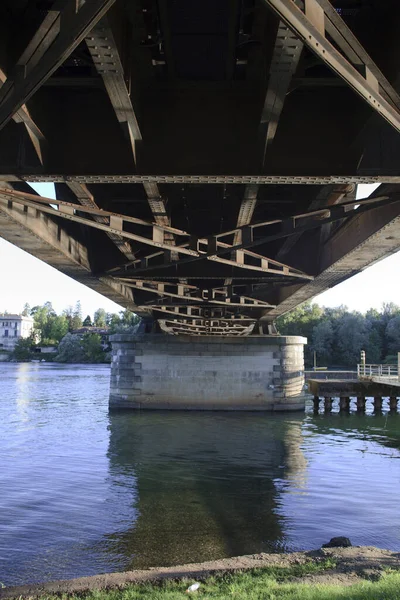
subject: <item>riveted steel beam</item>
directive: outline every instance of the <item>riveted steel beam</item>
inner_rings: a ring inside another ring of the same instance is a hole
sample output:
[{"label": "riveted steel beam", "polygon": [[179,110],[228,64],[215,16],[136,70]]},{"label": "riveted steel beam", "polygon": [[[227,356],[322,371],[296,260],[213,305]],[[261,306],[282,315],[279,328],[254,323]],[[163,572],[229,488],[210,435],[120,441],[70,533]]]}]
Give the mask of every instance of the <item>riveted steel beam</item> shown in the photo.
[{"label": "riveted steel beam", "polygon": [[[138,163],[138,147],[141,141],[142,137],[128,88],[126,82],[124,70],[115,38],[107,17],[104,17],[92,30],[86,39],[86,43],[96,68],[103,82],[116,116],[123,129],[125,135],[128,139],[132,150],[134,165]],[[162,225],[170,225],[171,223],[166,211],[166,204],[160,193],[157,183],[142,182],[147,196],[150,209],[157,224]],[[174,237],[171,233],[165,237],[174,245]],[[178,255],[175,251],[172,256],[177,259]]]},{"label": "riveted steel beam", "polygon": [[[76,182],[68,182],[67,185],[75,195],[79,203],[83,206],[89,207],[100,210],[94,199],[94,197],[88,189],[85,184],[81,184]],[[121,235],[110,232],[106,234],[126,257],[130,261],[135,261],[135,256],[130,245]],[[108,219],[107,217],[94,214],[93,219],[98,222],[103,223],[108,223]]]},{"label": "riveted steel beam", "polygon": [[116,0],[89,0],[79,4],[74,0],[56,2],[53,10],[47,14],[42,24],[30,42],[15,66],[9,74],[6,82],[0,90],[0,130],[4,127],[17,112],[66,59],[80,43],[114,3]]},{"label": "riveted steel beam", "polygon": [[[19,110],[12,117],[16,123],[23,123],[30,138],[38,158],[41,164],[44,165],[44,154],[46,145],[46,140],[44,135],[31,116],[26,105],[24,103]],[[0,67],[0,89],[6,83],[7,79],[5,72]]]},{"label": "riveted steel beam", "polygon": [[[41,210],[56,217],[68,219],[87,226],[103,230],[110,236],[132,240],[179,254],[184,254],[195,257],[200,257],[245,269],[286,276],[297,277],[304,279],[312,278],[303,272],[266,257],[247,250],[235,251],[234,256],[229,259],[219,257],[216,251],[222,248],[231,249],[231,245],[218,239],[231,233],[195,240],[195,248],[188,243],[181,245],[175,245],[175,239],[167,239],[165,235],[189,237],[187,232],[169,226],[150,223],[141,219],[103,210],[93,206],[89,191],[84,187],[77,188],[77,183],[70,188],[74,190],[76,194],[84,194],[85,205],[78,205],[22,192],[7,190],[0,191],[0,200],[8,202],[12,201]],[[151,237],[135,234],[124,230],[124,222],[142,226],[147,229],[151,228]],[[141,258],[140,263],[148,266],[149,259],[160,254],[154,254]],[[236,230],[241,241],[245,240],[244,234],[247,230],[243,228]],[[82,217],[78,212],[87,214],[95,218],[94,221],[87,217]]]},{"label": "riveted steel beam", "polygon": [[400,174],[378,174],[365,175],[361,174],[335,175],[216,175],[141,175],[135,174],[115,175],[71,175],[51,174],[45,175],[38,173],[23,174],[3,173],[0,177],[0,181],[28,181],[63,183],[74,181],[89,184],[97,184],[155,183],[164,184],[208,184],[212,185],[219,184],[238,184],[245,185],[249,184],[260,185],[314,185],[353,184],[372,184],[379,183],[400,184]]},{"label": "riveted steel beam", "polygon": [[[186,232],[172,228],[149,223],[140,219],[94,208],[42,197],[20,192],[8,190],[0,190],[0,202],[6,202],[10,205],[14,203],[31,207],[56,217],[70,220],[94,228],[102,230],[109,234],[113,234],[131,240],[166,250],[173,250],[179,253],[197,257],[199,253],[184,246],[176,246],[164,240],[164,232],[188,236]],[[151,230],[151,237],[135,234],[124,230],[124,222],[140,225]],[[88,215],[100,217],[100,221],[107,217],[107,223],[92,220],[88,217],[79,217],[77,213],[87,213]]]},{"label": "riveted steel beam", "polygon": [[[326,9],[328,3],[317,0],[306,0],[305,5],[305,12],[296,6],[293,0],[264,0],[267,5],[272,8],[275,12],[308,47],[374,109],[378,113],[392,125],[400,133],[400,111],[381,94],[381,85],[376,75],[378,69],[370,58],[367,64],[363,63],[365,73],[361,74],[357,68],[350,63],[347,58],[333,46],[326,37],[326,23],[329,19]],[[385,94],[388,95],[388,85],[390,93],[397,95],[388,83],[385,87]],[[344,23],[339,15],[335,19],[336,23]]]},{"label": "riveted steel beam", "polygon": [[[243,258],[242,251],[248,252],[250,248],[261,245],[296,234],[300,234],[332,222],[355,216],[372,209],[399,202],[400,195],[376,197],[364,200],[355,200],[293,216],[282,220],[275,220],[247,225],[245,229],[250,229],[252,233],[247,239],[234,246],[222,243],[221,238],[232,236],[236,232],[237,228],[217,235],[215,244],[218,249],[211,254],[203,255],[197,258],[185,258],[181,260],[180,264],[204,259],[225,262],[230,260],[221,257],[236,251],[236,266],[243,264]],[[155,268],[162,269],[167,265],[154,265],[135,270],[137,274],[143,274]],[[282,275],[292,275],[296,270],[290,268],[289,273],[282,269]],[[297,277],[313,278],[299,271]],[[199,240],[205,244],[208,240]],[[277,265],[283,265],[275,261]],[[274,229],[270,230],[271,225]]]},{"label": "riveted steel beam", "polygon": [[203,303],[212,305],[216,304],[225,305],[232,307],[245,307],[275,308],[267,302],[250,297],[236,294],[227,287],[221,287],[217,288],[201,289],[196,286],[186,284],[170,282],[165,282],[128,278],[118,278],[122,283],[128,287],[157,295],[163,298],[175,298],[183,301]]},{"label": "riveted steel beam", "polygon": [[235,336],[240,337],[250,335],[254,329],[255,323],[243,326],[244,325],[230,325],[229,323],[222,321],[211,321],[207,323],[199,323],[195,321],[179,320],[163,320],[159,319],[158,323],[162,331],[171,335],[222,336]]},{"label": "riveted steel beam", "polygon": [[195,319],[199,321],[208,320],[222,320],[232,323],[251,323],[255,321],[254,317],[248,316],[241,312],[239,313],[235,307],[223,306],[210,306],[198,305],[178,304],[158,305],[160,304],[146,305],[142,308],[149,311],[149,307],[156,315],[165,319],[165,315],[170,315],[175,318],[181,319],[186,318]]}]

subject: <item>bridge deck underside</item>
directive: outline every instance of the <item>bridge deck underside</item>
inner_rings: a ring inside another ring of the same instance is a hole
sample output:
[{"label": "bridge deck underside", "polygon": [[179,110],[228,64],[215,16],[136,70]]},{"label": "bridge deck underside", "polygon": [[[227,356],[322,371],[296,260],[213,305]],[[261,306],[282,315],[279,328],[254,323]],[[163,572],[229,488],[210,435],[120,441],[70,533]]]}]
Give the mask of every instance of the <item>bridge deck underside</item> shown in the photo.
[{"label": "bridge deck underside", "polygon": [[[241,335],[272,331],[268,326],[280,315],[400,248],[399,141],[400,117],[398,41],[400,8],[396,0],[306,0],[222,0],[218,1],[170,0],[57,0],[3,0],[0,10],[0,235],[71,276],[141,314],[152,316],[163,331],[176,334]],[[37,202],[28,181],[55,181],[58,205]],[[373,196],[376,202],[358,208],[355,202],[356,183],[381,183]]]}]

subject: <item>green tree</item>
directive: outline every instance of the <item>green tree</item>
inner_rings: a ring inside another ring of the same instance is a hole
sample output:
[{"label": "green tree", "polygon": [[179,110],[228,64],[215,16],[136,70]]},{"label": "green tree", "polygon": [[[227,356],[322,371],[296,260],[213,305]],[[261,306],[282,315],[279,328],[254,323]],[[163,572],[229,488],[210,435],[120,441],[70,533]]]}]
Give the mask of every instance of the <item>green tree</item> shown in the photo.
[{"label": "green tree", "polygon": [[102,347],[101,340],[101,335],[88,333],[83,337],[82,342],[82,346],[85,355],[85,359],[89,362],[93,363],[97,363],[104,362],[105,358],[105,354]]},{"label": "green tree", "polygon": [[83,326],[88,327],[92,326],[92,323],[90,315],[87,315],[83,322]]},{"label": "green tree", "polygon": [[52,344],[60,342],[63,337],[68,333],[69,324],[67,318],[63,315],[59,316],[56,315],[51,317],[50,316],[48,330],[49,339],[49,343]]},{"label": "green tree", "polygon": [[325,366],[332,363],[332,352],[334,337],[334,332],[332,324],[330,320],[322,320],[313,327],[310,343],[310,348],[312,352],[316,352],[317,358],[317,363],[321,366]]},{"label": "green tree", "polygon": [[31,312],[30,304],[26,303],[25,302],[23,310],[21,314],[23,315],[21,316],[30,316]]},{"label": "green tree", "polygon": [[34,320],[34,329],[36,337],[41,343],[45,340],[50,339],[51,319],[57,316],[52,306],[51,302],[47,302],[42,306],[36,306],[31,309],[31,314]]},{"label": "green tree", "polygon": [[85,362],[85,353],[81,341],[78,336],[70,333],[67,333],[60,343],[58,349],[58,353],[56,359],[58,362],[67,363],[78,363]]},{"label": "green tree", "polygon": [[396,315],[391,318],[388,322],[386,328],[387,346],[388,350],[388,354],[395,355],[400,351],[400,315]]},{"label": "green tree", "polygon": [[106,322],[107,318],[107,314],[105,310],[102,308],[100,308],[95,311],[93,321],[95,326],[100,327],[106,327],[107,323]]},{"label": "green tree", "polygon": [[28,361],[33,357],[32,347],[34,342],[31,336],[30,338],[20,338],[16,343],[14,349],[12,353],[13,358],[19,361]]},{"label": "green tree", "polygon": [[72,325],[73,311],[73,307],[71,306],[69,306],[63,310],[62,315],[65,316],[66,319],[68,323],[68,331],[71,331],[72,329]]},{"label": "green tree", "polygon": [[111,333],[115,331],[121,324],[121,319],[119,315],[114,313],[107,313],[106,322],[107,326],[111,327],[110,328]]},{"label": "green tree", "polygon": [[362,314],[354,312],[345,314],[340,318],[336,332],[337,343],[336,344],[336,364],[343,366],[354,368],[360,361],[360,356],[361,350],[365,350],[368,343],[369,333],[365,318]]},{"label": "green tree", "polygon": [[73,311],[73,313],[71,321],[71,326],[72,330],[78,329],[82,327],[82,313],[81,304],[79,300],[78,300]]},{"label": "green tree", "polygon": [[127,309],[123,311],[120,311],[120,323],[125,327],[132,327],[137,324],[140,320],[140,318],[134,313]]}]

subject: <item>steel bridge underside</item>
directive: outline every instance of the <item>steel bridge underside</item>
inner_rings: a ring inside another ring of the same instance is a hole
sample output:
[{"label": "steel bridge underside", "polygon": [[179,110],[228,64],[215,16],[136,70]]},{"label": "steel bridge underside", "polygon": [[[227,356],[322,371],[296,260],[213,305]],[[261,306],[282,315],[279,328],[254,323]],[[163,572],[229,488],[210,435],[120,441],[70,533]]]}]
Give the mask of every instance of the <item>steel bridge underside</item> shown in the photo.
[{"label": "steel bridge underside", "polygon": [[[395,0],[3,0],[0,7],[0,236],[138,314],[151,317],[162,331],[173,334],[242,335],[273,332],[275,318],[400,249],[400,118],[399,3]],[[57,200],[46,199],[35,193],[28,182],[55,182]],[[355,202],[359,183],[381,184],[368,199]]]}]

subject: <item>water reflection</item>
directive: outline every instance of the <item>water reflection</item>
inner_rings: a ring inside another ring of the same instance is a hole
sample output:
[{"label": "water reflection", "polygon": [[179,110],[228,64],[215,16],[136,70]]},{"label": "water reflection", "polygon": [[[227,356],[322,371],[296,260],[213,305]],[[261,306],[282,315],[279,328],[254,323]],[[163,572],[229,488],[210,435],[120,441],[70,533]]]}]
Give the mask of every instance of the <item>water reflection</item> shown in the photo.
[{"label": "water reflection", "polygon": [[128,558],[128,569],[154,565],[167,565],[263,551],[279,550],[283,546],[282,517],[277,517],[275,480],[288,477],[304,483],[305,459],[300,448],[302,415],[294,418],[255,414],[199,413],[111,413],[110,418],[110,441],[108,453],[111,477],[120,481],[122,477],[131,476],[132,498],[139,515],[137,521],[125,530],[109,537],[108,541]]},{"label": "water reflection", "polygon": [[348,535],[354,544],[374,545],[400,551],[400,415],[312,414],[280,415],[253,413],[108,413],[109,367],[88,365],[0,364],[0,423],[0,581],[7,585],[27,582],[76,577],[104,572],[274,550],[315,548],[335,535]]}]

